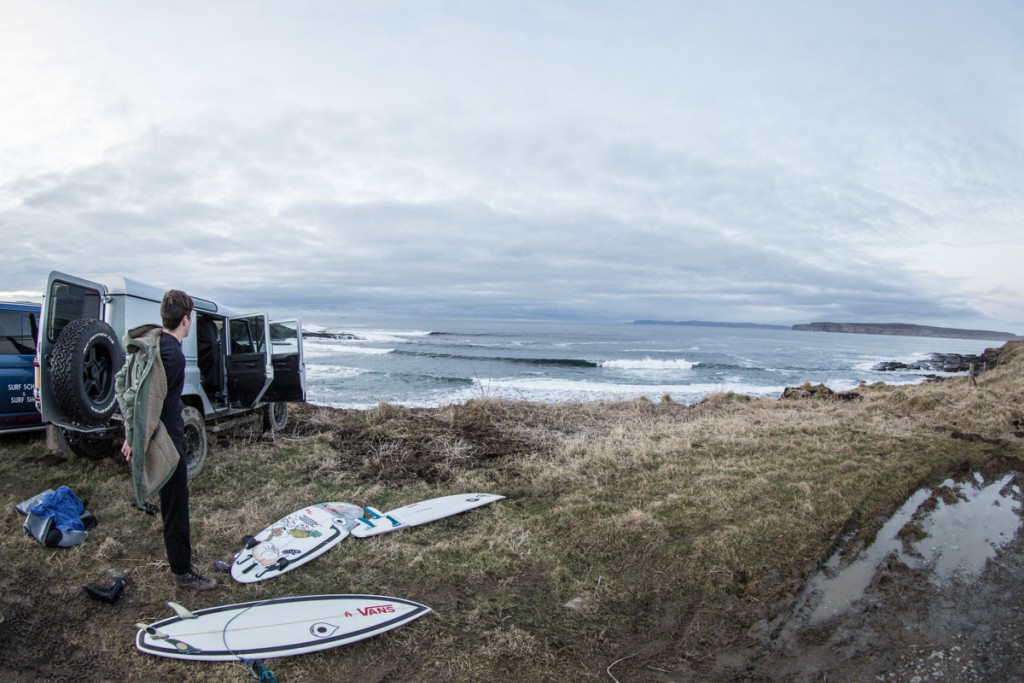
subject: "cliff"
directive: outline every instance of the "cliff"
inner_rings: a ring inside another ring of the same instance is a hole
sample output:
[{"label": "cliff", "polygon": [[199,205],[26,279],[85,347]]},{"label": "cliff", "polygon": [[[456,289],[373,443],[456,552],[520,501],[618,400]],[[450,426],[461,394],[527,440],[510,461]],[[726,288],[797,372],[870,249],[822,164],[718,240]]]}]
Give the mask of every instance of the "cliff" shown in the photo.
[{"label": "cliff", "polygon": [[932,337],[1007,341],[1020,338],[1018,336],[1007,332],[936,327],[924,325],[897,323],[851,323],[815,322],[814,323],[793,325],[792,329],[798,331],[812,331],[905,336]]}]

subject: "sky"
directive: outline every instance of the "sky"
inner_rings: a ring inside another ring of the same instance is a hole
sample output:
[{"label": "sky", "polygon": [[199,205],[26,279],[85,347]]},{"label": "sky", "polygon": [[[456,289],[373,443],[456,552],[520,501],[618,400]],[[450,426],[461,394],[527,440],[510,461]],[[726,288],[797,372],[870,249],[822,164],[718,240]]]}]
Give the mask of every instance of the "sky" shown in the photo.
[{"label": "sky", "polygon": [[534,1],[346,0],[177,2],[0,0],[0,239],[5,253],[0,299],[41,294],[51,269],[76,275],[119,274],[213,299],[238,310],[270,310],[275,316],[328,312],[343,317],[557,319],[613,322],[649,319],[795,324],[816,321],[899,322],[1024,332],[1024,2],[979,0],[834,2],[825,0],[564,0]]}]

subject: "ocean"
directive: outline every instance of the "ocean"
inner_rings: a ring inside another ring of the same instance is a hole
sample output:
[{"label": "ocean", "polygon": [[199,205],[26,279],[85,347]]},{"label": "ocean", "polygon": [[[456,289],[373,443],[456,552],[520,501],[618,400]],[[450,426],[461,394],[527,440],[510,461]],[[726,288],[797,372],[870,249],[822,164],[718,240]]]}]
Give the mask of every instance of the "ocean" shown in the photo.
[{"label": "ocean", "polygon": [[306,332],[327,333],[351,338],[306,337],[303,344],[309,402],[339,408],[369,409],[381,402],[412,407],[438,407],[485,396],[546,402],[624,400],[644,396],[656,402],[666,396],[689,405],[714,392],[729,391],[756,396],[778,397],[787,386],[822,383],[836,391],[852,390],[862,382],[917,383],[933,372],[919,371],[880,372],[871,369],[881,361],[911,362],[926,359],[933,353],[977,354],[1003,342],[991,341],[794,331],[783,329],[517,321],[306,321]]}]

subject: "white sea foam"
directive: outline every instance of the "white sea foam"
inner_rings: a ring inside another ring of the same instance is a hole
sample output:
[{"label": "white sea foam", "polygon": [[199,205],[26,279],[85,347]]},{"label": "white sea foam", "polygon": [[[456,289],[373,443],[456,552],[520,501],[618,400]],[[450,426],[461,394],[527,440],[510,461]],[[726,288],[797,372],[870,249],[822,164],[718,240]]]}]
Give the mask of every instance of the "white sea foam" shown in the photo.
[{"label": "white sea foam", "polygon": [[337,325],[330,327],[312,324],[304,324],[304,330],[337,334],[349,334],[359,337],[359,341],[378,343],[392,343],[401,342],[409,338],[429,336],[432,332],[425,330],[403,330],[372,328],[356,325],[341,328]]},{"label": "white sea foam", "polygon": [[881,363],[896,362],[906,364],[910,364],[929,359],[933,352],[911,352],[909,353],[886,355],[861,355],[858,360],[852,364],[854,369],[860,370],[871,371],[877,365]]},{"label": "white sea foam", "polygon": [[738,382],[734,383],[711,383],[664,385],[660,384],[647,385],[548,378],[512,378],[506,379],[476,380],[476,386],[464,391],[466,398],[483,395],[505,398],[516,398],[544,402],[556,402],[568,400],[626,400],[638,397],[646,397],[656,401],[667,395],[680,402],[691,403],[715,392],[731,392],[755,396],[779,396],[785,388],[781,386],[762,386]]},{"label": "white sea foam", "polygon": [[625,359],[604,361],[600,363],[600,367],[630,370],[689,370],[699,364],[683,359],[676,359],[662,360],[646,358],[644,359]]},{"label": "white sea foam", "polygon": [[342,354],[379,355],[385,355],[392,352],[395,349],[362,346],[357,343],[345,343],[334,340],[327,342],[320,342],[312,344],[304,344],[304,357],[322,358]]},{"label": "white sea foam", "polygon": [[342,379],[354,377],[370,372],[361,368],[357,368],[334,365],[306,364],[306,380],[315,382],[320,381]]},{"label": "white sea foam", "polygon": [[419,330],[401,330],[379,329],[367,329],[353,328],[348,331],[366,341],[376,343],[400,343],[410,338],[426,337],[430,335],[431,331]]},{"label": "white sea foam", "polygon": [[838,378],[840,379],[828,380],[823,382],[826,386],[836,392],[842,392],[854,390],[860,385],[860,381],[856,379],[844,378]]}]

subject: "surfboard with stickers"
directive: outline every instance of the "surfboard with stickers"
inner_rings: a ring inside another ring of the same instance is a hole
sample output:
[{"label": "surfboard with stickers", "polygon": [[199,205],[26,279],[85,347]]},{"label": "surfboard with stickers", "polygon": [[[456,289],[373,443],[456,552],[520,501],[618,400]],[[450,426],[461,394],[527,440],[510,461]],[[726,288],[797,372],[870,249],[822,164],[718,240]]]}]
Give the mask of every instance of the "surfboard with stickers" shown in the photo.
[{"label": "surfboard with stickers", "polygon": [[244,536],[242,549],[236,554],[230,569],[231,578],[241,583],[252,583],[273,578],[305,564],[325,553],[346,538],[354,528],[360,526],[358,520],[363,513],[362,507],[342,502],[327,502],[304,507],[282,518],[253,536]]}]

